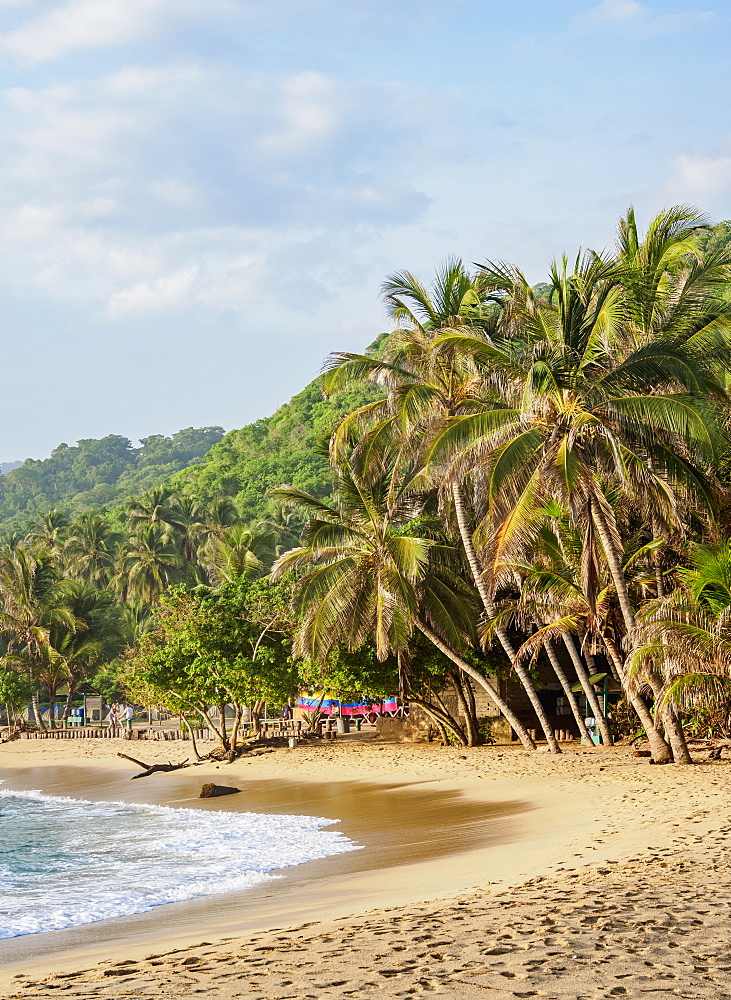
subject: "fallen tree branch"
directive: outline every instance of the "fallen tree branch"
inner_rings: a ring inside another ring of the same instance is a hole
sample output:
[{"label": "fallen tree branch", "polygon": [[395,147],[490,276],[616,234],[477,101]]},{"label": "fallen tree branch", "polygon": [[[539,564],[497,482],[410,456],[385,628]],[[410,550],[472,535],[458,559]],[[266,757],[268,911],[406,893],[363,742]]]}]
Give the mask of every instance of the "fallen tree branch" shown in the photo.
[{"label": "fallen tree branch", "polygon": [[192,765],[187,760],[178,764],[157,764],[151,765],[119,752],[118,756],[128,760],[144,769],[141,773],[132,776],[132,780],[160,772],[169,772],[188,767]]}]

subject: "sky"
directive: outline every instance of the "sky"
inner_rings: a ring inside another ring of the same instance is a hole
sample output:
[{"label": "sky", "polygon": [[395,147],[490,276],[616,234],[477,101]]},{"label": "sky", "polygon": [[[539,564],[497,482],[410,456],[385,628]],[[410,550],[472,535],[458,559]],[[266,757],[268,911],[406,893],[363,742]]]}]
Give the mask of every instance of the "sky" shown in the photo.
[{"label": "sky", "polygon": [[731,217],[730,6],[728,0],[663,0],[654,6],[631,0],[513,0],[362,0],[0,0],[0,299],[3,321],[0,461],[45,456],[59,443],[116,433],[133,439],[190,426],[221,425],[230,430],[269,414],[316,375],[329,351],[361,350],[388,326],[378,288],[388,273],[407,268],[426,280],[450,254],[471,262],[507,259],[539,282],[556,255],[611,245],[617,218],[633,203],[644,222],[667,205],[690,202],[716,220]]}]

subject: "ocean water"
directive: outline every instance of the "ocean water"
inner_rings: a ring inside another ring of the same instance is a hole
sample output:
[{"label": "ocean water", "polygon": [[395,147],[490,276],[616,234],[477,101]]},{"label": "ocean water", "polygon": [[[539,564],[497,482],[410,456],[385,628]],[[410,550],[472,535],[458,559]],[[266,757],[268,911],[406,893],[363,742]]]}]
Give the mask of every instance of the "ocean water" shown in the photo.
[{"label": "ocean water", "polygon": [[143,912],[158,905],[256,886],[289,866],[357,849],[358,845],[328,827],[336,821],[308,816],[241,813],[110,802],[94,802],[47,795],[38,791],[14,792],[0,789],[0,939],[37,933]]}]

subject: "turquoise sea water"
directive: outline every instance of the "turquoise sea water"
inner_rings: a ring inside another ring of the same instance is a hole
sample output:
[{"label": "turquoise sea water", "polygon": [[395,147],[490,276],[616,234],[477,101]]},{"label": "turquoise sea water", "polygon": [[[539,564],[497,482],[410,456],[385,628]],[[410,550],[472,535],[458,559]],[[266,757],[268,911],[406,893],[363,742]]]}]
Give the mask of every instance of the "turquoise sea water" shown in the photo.
[{"label": "turquoise sea water", "polygon": [[0,790],[0,939],[43,932],[141,912],[166,903],[252,887],[292,865],[357,849],[358,845],[328,828],[335,821],[316,817],[240,813],[109,802],[92,802],[37,793]]}]

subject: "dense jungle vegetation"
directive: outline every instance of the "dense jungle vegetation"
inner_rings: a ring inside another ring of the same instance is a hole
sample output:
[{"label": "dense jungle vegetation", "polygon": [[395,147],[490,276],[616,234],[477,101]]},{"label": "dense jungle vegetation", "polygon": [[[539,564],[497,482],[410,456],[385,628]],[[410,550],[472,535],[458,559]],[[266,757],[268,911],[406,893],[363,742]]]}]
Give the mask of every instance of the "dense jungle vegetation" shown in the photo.
[{"label": "dense jungle vegetation", "polygon": [[135,448],[125,436],[109,435],[101,439],[82,439],[73,447],[62,442],[45,460],[28,459],[0,477],[0,532],[24,531],[33,517],[56,507],[75,515],[92,508],[109,508],[163,481],[181,469],[199,462],[224,435],[221,427],[182,429],[171,436],[153,435],[141,440],[139,448]]}]

